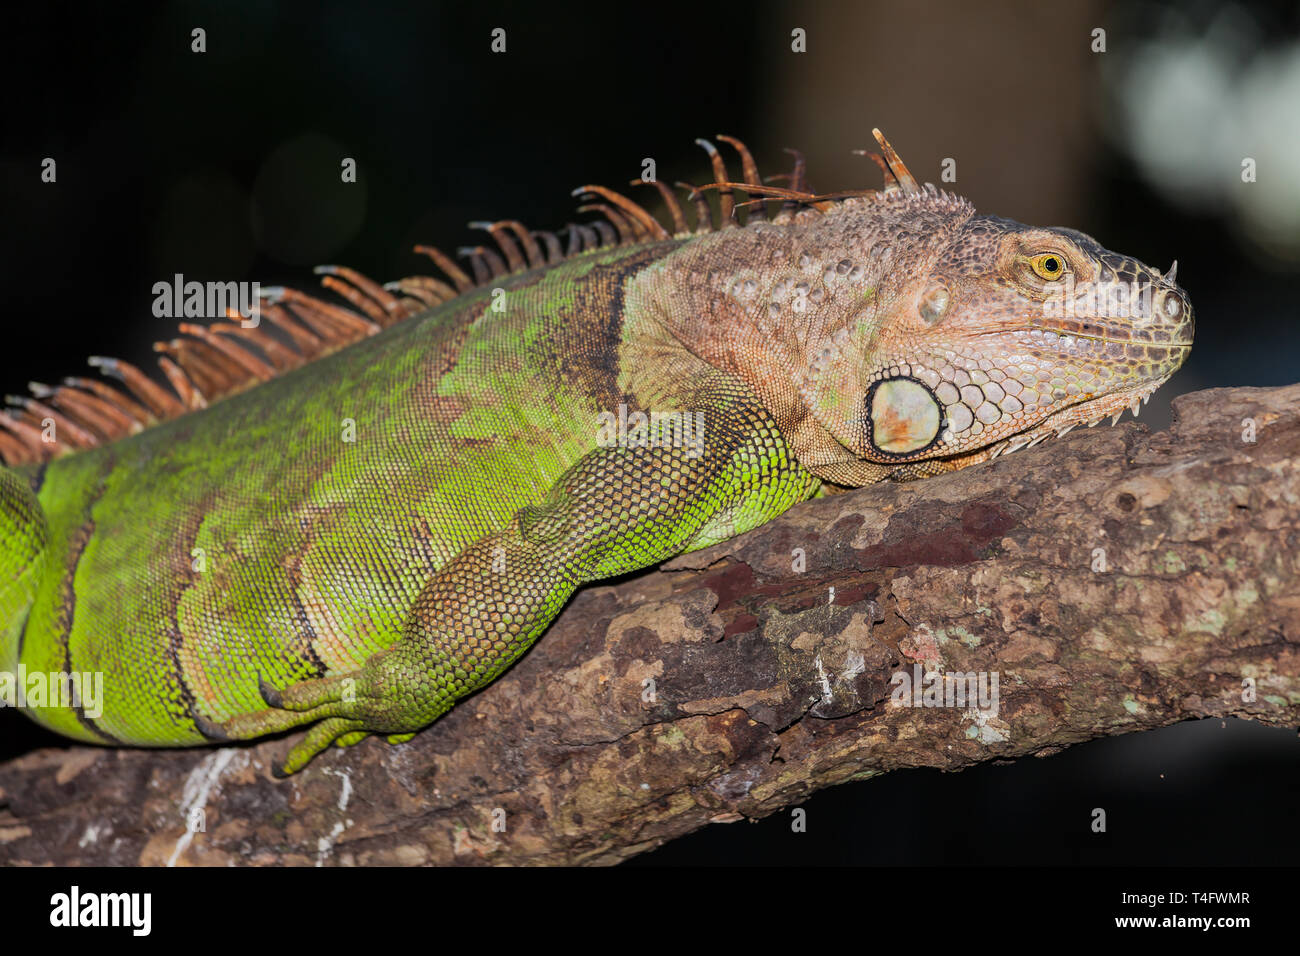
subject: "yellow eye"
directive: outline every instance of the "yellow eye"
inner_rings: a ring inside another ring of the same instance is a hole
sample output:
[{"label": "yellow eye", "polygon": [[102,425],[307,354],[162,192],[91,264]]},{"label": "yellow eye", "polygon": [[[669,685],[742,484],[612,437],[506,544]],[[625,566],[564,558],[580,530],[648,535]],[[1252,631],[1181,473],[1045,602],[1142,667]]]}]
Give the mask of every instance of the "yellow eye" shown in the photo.
[{"label": "yellow eye", "polygon": [[1045,280],[1051,281],[1060,278],[1066,270],[1066,264],[1063,257],[1054,253],[1041,253],[1030,258],[1030,265],[1036,275]]}]

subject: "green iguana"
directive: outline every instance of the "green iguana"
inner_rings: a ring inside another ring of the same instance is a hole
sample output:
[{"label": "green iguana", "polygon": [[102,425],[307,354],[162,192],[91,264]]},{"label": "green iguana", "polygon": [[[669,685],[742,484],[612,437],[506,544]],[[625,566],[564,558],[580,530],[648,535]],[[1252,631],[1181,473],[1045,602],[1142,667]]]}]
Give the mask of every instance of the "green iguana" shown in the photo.
[{"label": "green iguana", "polygon": [[1071,229],[1032,227],[976,213],[968,201],[917,182],[877,130],[884,189],[817,195],[808,189],[800,155],[782,187],[764,183],[743,144],[724,136],[741,158],[744,182],[731,182],[716,148],[705,141],[716,181],[687,191],[694,229],[672,188],[654,181],[673,230],[624,195],[594,185],[580,189],[601,219],[567,228],[567,242],[512,221],[483,224],[499,247],[462,250],[468,271],[436,249],[418,246],[445,274],[380,285],[344,267],[323,267],[324,283],[354,309],[284,288],[265,290],[261,313],[271,324],[180,325],[184,337],[156,346],[172,393],[123,360],[91,359],[125,387],[81,377],[34,389],[0,420],[0,674],[62,673],[103,673],[103,707],[53,701],[27,710],[38,723],[77,740],[110,745],[179,746],[247,739],[311,724],[277,773],[293,773],[331,744],[350,745],[373,733],[405,741],[520,658],[581,584],[642,568],[751,530],[823,488],[931,476],[977,463],[1130,408],[1134,410],[1185,361],[1193,338],[1192,307],[1174,280]]}]

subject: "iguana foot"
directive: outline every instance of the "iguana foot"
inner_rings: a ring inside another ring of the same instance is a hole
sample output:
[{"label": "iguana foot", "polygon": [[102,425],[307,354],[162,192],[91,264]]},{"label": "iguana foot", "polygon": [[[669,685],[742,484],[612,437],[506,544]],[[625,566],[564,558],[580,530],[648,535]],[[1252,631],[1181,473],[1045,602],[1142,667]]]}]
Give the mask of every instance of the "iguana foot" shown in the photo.
[{"label": "iguana foot", "polygon": [[400,690],[418,682],[401,672],[401,657],[379,654],[367,661],[364,667],[350,673],[299,682],[281,690],[259,678],[259,691],[268,706],[263,710],[237,715],[219,724],[195,718],[201,730],[211,741],[251,739],[312,724],[305,737],[292,748],[283,765],[275,769],[277,777],[295,773],[332,745],[343,747],[354,745],[373,733],[384,734],[391,744],[404,742],[451,707],[451,701],[443,699],[421,706],[413,696]]}]

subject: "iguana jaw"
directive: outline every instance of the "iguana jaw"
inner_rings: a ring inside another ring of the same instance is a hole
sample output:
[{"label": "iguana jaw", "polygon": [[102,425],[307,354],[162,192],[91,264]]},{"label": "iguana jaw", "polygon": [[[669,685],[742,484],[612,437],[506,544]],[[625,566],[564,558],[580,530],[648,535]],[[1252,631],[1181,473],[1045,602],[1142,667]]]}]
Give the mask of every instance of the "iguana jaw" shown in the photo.
[{"label": "iguana jaw", "polygon": [[1152,394],[1171,377],[1172,373],[1160,379],[1135,388],[1105,395],[1062,409],[1050,415],[1034,427],[967,454],[948,459],[955,469],[994,459],[1021,449],[1031,447],[1049,438],[1062,436],[1079,425],[1094,426],[1109,417],[1113,426],[1126,409],[1137,417],[1143,404],[1147,402]]},{"label": "iguana jaw", "polygon": [[[1032,427],[970,452],[943,457],[906,463],[888,472],[889,477],[902,480],[953,471],[998,458],[1019,450],[1032,447],[1048,439],[1062,436],[1080,425],[1094,427],[1109,417],[1113,426],[1126,409],[1137,417],[1141,407],[1173,375],[1172,370],[1168,375],[1133,388],[1100,396],[1056,411]],[[846,466],[855,459],[848,458],[829,461],[823,464]],[[838,482],[845,488],[852,486]]]}]

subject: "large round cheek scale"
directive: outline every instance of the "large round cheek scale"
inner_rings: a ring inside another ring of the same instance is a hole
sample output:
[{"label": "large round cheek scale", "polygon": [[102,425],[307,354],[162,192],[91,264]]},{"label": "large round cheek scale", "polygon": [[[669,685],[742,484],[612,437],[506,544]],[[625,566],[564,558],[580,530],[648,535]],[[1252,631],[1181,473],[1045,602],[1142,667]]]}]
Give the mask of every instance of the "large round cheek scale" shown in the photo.
[{"label": "large round cheek scale", "polygon": [[941,410],[936,399],[923,384],[908,378],[897,378],[881,382],[872,393],[869,411],[872,425],[871,439],[874,446],[882,451],[895,454],[904,454],[922,449],[930,445],[938,435],[941,424]]}]

